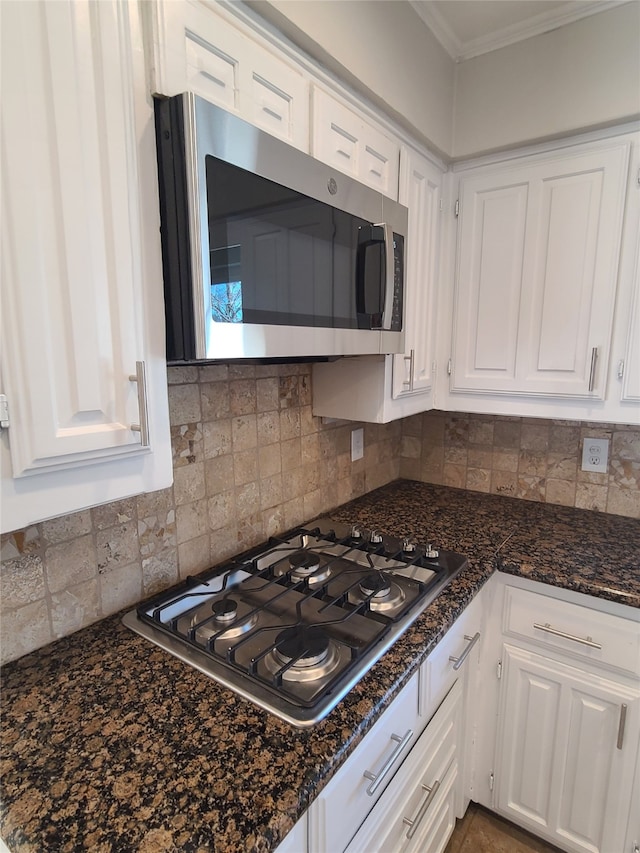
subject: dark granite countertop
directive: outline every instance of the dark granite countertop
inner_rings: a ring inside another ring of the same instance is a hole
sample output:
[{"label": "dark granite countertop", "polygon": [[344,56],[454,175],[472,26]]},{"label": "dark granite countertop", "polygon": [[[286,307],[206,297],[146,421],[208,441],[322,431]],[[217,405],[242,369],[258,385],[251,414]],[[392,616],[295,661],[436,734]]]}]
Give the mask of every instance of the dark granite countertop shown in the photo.
[{"label": "dark granite countertop", "polygon": [[496,568],[496,551],[503,571],[640,608],[640,521],[400,480],[335,510],[332,517],[422,539],[467,554],[470,565],[421,616],[326,719],[310,730],[297,730],[233,694],[122,626],[118,614],[5,666],[2,672],[2,720],[0,833],[14,853],[25,851],[155,851],[269,851],[276,846]]}]

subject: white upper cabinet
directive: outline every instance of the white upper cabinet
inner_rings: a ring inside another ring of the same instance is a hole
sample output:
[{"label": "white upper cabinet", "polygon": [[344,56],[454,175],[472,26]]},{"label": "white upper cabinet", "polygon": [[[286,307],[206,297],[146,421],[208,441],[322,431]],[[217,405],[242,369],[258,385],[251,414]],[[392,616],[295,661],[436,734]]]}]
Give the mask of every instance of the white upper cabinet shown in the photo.
[{"label": "white upper cabinet", "polygon": [[[405,149],[401,160],[400,179],[400,202],[409,208],[408,244],[406,266],[405,340],[407,344],[405,354],[393,356],[393,398],[397,399],[405,396],[430,395],[433,387],[433,361],[435,357],[434,339],[436,328],[436,290],[439,254],[442,171],[423,156],[410,149]],[[431,400],[426,400],[426,408],[431,408]]]},{"label": "white upper cabinet", "polygon": [[141,33],[135,3],[70,1],[2,4],[2,275],[3,281],[2,388],[9,406],[9,426],[2,435],[2,526],[7,530],[109,500],[170,485],[171,475],[162,300],[162,281],[152,109],[146,97]]},{"label": "white upper cabinet", "polygon": [[344,104],[318,86],[313,87],[313,116],[312,153],[315,158],[324,162],[394,199],[398,199],[398,184],[400,148],[398,143]]},{"label": "white upper cabinet", "polygon": [[147,17],[153,46],[152,87],[155,94],[172,95],[185,91],[191,91],[237,115],[254,125],[308,153],[309,147],[309,83],[301,70],[271,49],[257,35],[221,9],[216,10],[198,0],[183,2],[163,2],[148,4]]},{"label": "white upper cabinet", "polygon": [[451,392],[502,393],[602,400],[605,394],[616,293],[620,247],[628,174],[630,142],[624,139],[590,147],[586,146],[466,172],[460,178],[456,293],[453,326]]},{"label": "white upper cabinet", "polygon": [[431,161],[408,146],[402,148],[399,201],[409,209],[405,277],[405,354],[376,357],[361,357],[314,365],[314,387],[313,410],[316,415],[359,421],[385,423],[430,409],[433,405],[437,288],[441,214],[440,200],[443,171]]}]

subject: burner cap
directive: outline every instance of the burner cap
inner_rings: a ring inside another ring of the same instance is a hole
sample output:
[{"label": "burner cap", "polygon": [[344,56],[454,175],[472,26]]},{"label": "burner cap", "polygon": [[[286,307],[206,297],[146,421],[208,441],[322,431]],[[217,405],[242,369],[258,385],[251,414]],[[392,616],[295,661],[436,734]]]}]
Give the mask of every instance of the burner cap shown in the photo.
[{"label": "burner cap", "polygon": [[301,550],[295,552],[289,556],[289,563],[296,576],[304,576],[310,574],[318,569],[320,565],[320,559],[318,555],[313,552],[306,550]]},{"label": "burner cap", "polygon": [[238,604],[233,598],[225,598],[220,600],[215,601],[212,606],[212,611],[216,620],[222,622],[229,622],[236,618]]},{"label": "burner cap", "polygon": [[389,578],[382,572],[372,572],[364,577],[359,584],[361,590],[366,596],[381,597],[388,595],[391,588]]},{"label": "burner cap", "polygon": [[327,657],[329,650],[329,639],[323,628],[312,626],[307,628],[290,627],[279,633],[275,643],[277,652],[286,662],[295,661],[293,667],[299,667],[314,666],[322,661]]}]

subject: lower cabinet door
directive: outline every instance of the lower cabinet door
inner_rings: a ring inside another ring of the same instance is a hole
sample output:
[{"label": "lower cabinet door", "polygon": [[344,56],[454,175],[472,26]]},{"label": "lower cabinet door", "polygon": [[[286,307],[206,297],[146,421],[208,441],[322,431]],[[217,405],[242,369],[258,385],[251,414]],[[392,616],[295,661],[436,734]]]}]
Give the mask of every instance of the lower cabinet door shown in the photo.
[{"label": "lower cabinet door", "polygon": [[503,651],[503,689],[498,726],[498,756],[496,772],[496,807],[508,818],[569,851],[599,853],[622,851],[629,812],[633,805],[630,800],[640,728],[640,690],[626,683],[619,683],[519,648],[504,646]]},{"label": "lower cabinet door", "polygon": [[461,681],[457,681],[428,725],[398,773],[347,848],[347,853],[373,853],[377,851],[414,851],[424,853],[440,853],[445,847],[455,825],[456,797],[459,780],[458,761],[460,752],[462,695]]}]

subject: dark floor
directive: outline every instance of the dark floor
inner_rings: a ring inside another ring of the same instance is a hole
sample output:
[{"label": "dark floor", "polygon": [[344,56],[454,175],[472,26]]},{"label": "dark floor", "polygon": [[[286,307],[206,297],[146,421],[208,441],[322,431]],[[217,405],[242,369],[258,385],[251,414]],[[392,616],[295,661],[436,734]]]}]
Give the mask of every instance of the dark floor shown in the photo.
[{"label": "dark floor", "polygon": [[561,853],[556,847],[539,839],[480,806],[471,802],[464,818],[458,821],[453,834],[444,853]]}]

